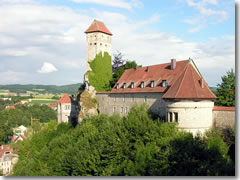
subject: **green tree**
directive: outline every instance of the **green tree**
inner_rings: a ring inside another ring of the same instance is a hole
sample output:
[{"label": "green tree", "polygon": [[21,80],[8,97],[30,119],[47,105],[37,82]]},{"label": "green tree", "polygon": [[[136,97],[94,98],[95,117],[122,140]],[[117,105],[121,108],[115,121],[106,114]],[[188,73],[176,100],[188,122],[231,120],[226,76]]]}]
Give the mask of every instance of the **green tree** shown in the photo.
[{"label": "green tree", "polygon": [[[120,78],[126,69],[133,69],[139,67],[141,67],[141,65],[136,65],[138,64],[134,61],[125,61],[127,62],[123,65],[115,69],[117,70],[113,73],[113,77],[111,81],[110,82],[111,87],[115,87],[114,86]],[[113,64],[113,68],[114,67],[117,65]]]},{"label": "green tree", "polygon": [[106,91],[111,89],[109,83],[112,78],[112,73],[111,56],[106,52],[104,52],[104,56],[102,56],[102,52],[100,52],[100,53],[96,55],[95,59],[89,62],[89,64],[92,70],[87,72],[90,84],[94,87],[95,87],[96,91]]},{"label": "green tree", "polygon": [[216,92],[217,98],[217,105],[222,106],[235,106],[235,74],[232,68],[232,70],[227,72],[227,75],[222,76],[222,83],[217,85],[217,94]]},{"label": "green tree", "polygon": [[14,135],[13,134],[13,131],[12,130],[9,126],[4,124],[0,124],[0,145],[8,143],[9,137],[10,136]]}]

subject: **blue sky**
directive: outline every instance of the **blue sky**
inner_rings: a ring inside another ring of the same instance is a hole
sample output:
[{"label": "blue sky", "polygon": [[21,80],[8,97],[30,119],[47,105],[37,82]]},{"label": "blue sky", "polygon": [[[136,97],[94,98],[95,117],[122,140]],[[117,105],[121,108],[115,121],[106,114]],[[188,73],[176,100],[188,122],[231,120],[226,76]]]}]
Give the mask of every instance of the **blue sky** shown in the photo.
[{"label": "blue sky", "polygon": [[85,71],[86,63],[86,40],[84,32],[95,19],[103,21],[108,28],[113,34],[112,49],[112,53],[115,54],[117,50],[124,54],[124,59],[134,60],[143,66],[170,62],[170,59],[184,60],[191,57],[195,62],[206,81],[211,86],[215,86],[221,82],[221,76],[225,74],[230,69],[235,67],[235,2],[232,0],[128,0],[80,0],[0,0],[0,15],[2,18],[0,24],[0,84],[52,84],[61,85],[82,82]]}]

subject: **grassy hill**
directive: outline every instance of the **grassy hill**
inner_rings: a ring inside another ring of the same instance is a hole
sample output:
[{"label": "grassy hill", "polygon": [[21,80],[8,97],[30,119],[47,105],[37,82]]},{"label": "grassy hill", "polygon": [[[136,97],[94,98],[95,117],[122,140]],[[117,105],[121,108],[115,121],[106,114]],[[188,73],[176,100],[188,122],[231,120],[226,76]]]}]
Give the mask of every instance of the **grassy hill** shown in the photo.
[{"label": "grassy hill", "polygon": [[72,84],[60,86],[52,85],[36,85],[32,84],[22,85],[18,84],[8,85],[0,85],[0,90],[9,90],[10,92],[19,93],[26,93],[26,91],[38,92],[43,93],[55,93],[53,94],[60,93],[65,93],[74,94],[78,89],[81,85],[81,83],[76,83],[78,84]]}]

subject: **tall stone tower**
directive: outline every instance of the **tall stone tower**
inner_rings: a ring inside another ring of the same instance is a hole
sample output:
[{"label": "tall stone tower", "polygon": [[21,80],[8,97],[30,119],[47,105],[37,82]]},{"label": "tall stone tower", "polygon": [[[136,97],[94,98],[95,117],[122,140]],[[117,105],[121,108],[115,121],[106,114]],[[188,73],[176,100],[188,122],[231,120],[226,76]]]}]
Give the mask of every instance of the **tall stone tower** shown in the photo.
[{"label": "tall stone tower", "polygon": [[104,23],[100,21],[94,20],[93,22],[87,30],[85,31],[87,40],[87,71],[91,70],[91,69],[88,62],[93,60],[96,56],[98,53],[103,52],[101,53],[107,52],[111,57],[111,48],[112,34],[107,28],[104,24]]}]

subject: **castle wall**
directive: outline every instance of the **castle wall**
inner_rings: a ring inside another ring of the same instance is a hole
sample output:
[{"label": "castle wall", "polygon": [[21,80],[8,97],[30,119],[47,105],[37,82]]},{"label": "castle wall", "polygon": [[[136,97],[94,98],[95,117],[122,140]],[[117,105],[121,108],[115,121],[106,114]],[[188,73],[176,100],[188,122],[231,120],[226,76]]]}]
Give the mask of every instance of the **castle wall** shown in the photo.
[{"label": "castle wall", "polygon": [[216,128],[221,128],[219,129],[233,127],[235,123],[235,111],[213,111],[213,126]]},{"label": "castle wall", "polygon": [[196,136],[197,132],[203,133],[207,130],[211,128],[213,124],[213,115],[212,111],[214,104],[214,102],[205,100],[206,101],[200,101],[196,102],[192,101],[169,102],[167,102],[167,114],[166,114],[168,123],[169,122],[177,122],[178,124],[178,128],[191,132]]},{"label": "castle wall", "polygon": [[110,115],[114,113],[118,113],[123,116],[127,114],[132,106],[136,104],[138,105],[147,104],[150,108],[151,111],[155,114],[161,117],[165,117],[166,111],[166,106],[164,101],[162,98],[163,93],[123,93],[119,94],[101,93],[97,93],[98,106],[100,113],[108,114]]},{"label": "castle wall", "polygon": [[[99,52],[105,53],[103,52],[108,52],[109,55],[111,55],[111,43],[112,39],[111,35],[108,35],[104,33],[100,32],[91,32],[93,33],[88,33],[86,34],[87,38],[87,62],[92,61],[96,56]],[[87,64],[87,71],[91,70],[91,69],[88,63]],[[102,55],[104,55],[103,53]]]}]

